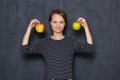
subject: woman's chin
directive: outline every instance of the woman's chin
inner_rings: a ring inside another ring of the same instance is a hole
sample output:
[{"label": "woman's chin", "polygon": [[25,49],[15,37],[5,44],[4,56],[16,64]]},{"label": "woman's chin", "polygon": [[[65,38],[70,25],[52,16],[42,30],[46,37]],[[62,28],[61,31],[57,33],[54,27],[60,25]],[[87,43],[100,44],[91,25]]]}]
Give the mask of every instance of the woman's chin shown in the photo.
[{"label": "woman's chin", "polygon": [[57,33],[62,33],[62,31],[60,30],[57,30],[53,32]]}]

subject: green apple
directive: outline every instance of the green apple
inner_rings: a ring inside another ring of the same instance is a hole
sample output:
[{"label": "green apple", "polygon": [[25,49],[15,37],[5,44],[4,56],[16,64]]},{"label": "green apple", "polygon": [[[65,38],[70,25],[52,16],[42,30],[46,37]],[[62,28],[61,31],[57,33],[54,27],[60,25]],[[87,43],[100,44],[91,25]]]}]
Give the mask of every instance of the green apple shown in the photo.
[{"label": "green apple", "polygon": [[81,24],[79,22],[75,21],[76,22],[73,22],[72,26],[73,30],[77,31],[81,29]]}]

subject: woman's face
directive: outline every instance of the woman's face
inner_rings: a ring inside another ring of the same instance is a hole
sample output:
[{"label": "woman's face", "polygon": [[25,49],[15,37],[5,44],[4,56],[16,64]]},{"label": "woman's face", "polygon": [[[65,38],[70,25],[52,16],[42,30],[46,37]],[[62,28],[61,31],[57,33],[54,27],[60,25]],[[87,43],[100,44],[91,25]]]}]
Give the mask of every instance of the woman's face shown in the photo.
[{"label": "woman's face", "polygon": [[61,33],[63,30],[65,26],[65,22],[64,18],[60,15],[58,14],[54,14],[52,17],[51,22],[50,20],[50,24],[52,28],[53,32],[57,33]]}]

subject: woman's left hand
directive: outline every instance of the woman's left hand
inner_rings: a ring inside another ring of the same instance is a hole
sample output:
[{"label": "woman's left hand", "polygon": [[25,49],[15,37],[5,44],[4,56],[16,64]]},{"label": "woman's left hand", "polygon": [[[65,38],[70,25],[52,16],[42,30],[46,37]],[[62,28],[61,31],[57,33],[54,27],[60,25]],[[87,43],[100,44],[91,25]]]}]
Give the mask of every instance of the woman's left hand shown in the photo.
[{"label": "woman's left hand", "polygon": [[76,21],[80,23],[83,27],[84,28],[88,28],[88,25],[85,18],[79,17]]},{"label": "woman's left hand", "polygon": [[88,25],[85,19],[81,17],[76,20],[76,21],[80,23],[83,27],[85,30],[86,37],[88,45],[89,44],[93,44],[93,41],[92,36],[89,30]]}]

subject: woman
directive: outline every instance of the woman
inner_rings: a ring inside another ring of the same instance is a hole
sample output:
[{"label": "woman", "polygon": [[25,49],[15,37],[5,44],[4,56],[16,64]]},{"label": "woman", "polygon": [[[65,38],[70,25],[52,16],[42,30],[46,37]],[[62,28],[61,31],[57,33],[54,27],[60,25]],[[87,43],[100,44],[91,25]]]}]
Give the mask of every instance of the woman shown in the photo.
[{"label": "woman", "polygon": [[21,49],[24,53],[36,53],[40,54],[45,58],[46,64],[46,73],[45,80],[73,80],[72,66],[73,58],[74,53],[79,52],[89,53],[93,52],[94,47],[93,44],[93,40],[91,34],[89,30],[89,28],[85,19],[80,17],[76,21],[80,23],[83,27],[85,31],[86,37],[87,42],[83,44],[84,43],[77,42],[79,43],[73,42],[75,41],[71,38],[64,35],[63,36],[63,31],[67,22],[67,16],[65,12],[61,10],[57,9],[51,12],[49,16],[49,22],[53,32],[52,36],[49,37],[41,40],[39,42],[32,44],[28,44],[29,40],[30,33],[32,28],[38,23],[40,23],[40,21],[36,19],[31,20],[30,24],[29,24],[26,32],[24,36],[22,44]]}]

